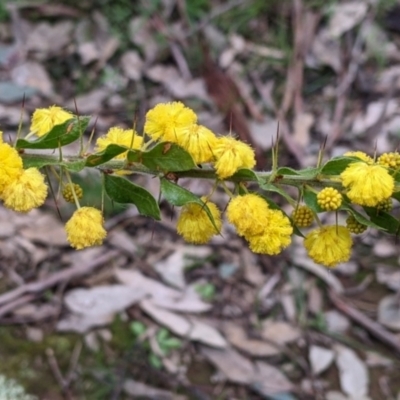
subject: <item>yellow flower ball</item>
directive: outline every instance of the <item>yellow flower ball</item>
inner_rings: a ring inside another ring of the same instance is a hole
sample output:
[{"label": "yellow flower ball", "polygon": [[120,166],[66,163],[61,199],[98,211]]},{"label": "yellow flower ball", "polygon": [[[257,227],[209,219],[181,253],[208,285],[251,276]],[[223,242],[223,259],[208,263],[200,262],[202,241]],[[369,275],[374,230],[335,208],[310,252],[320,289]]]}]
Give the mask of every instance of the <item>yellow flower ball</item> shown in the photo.
[{"label": "yellow flower ball", "polygon": [[328,267],[334,267],[339,263],[348,261],[351,255],[352,239],[349,231],[345,226],[330,225],[319,228],[312,231],[307,235],[304,241],[304,245],[310,258],[318,263]]},{"label": "yellow flower ball", "polygon": [[54,126],[59,125],[74,117],[73,113],[66,111],[60,107],[52,105],[48,108],[36,109],[32,116],[30,131],[40,137],[43,136],[49,132]]},{"label": "yellow flower ball", "polygon": [[0,197],[4,190],[9,184],[15,180],[22,174],[23,170],[23,163],[21,158],[17,151],[7,143],[0,143]]},{"label": "yellow flower ball", "polygon": [[246,239],[249,241],[250,249],[255,253],[261,254],[276,255],[280,253],[285,248],[290,245],[293,231],[290,221],[280,210],[268,210],[268,214],[266,220],[264,220],[264,229],[261,235],[246,235]]},{"label": "yellow flower ball", "polygon": [[[139,150],[143,143],[143,137],[139,136],[137,132],[132,129],[128,129],[126,130],[119,127],[113,127],[109,129],[106,135],[101,136],[97,139],[95,147],[95,151],[98,152],[105,150],[110,144],[114,144],[119,145],[133,149]],[[125,159],[127,155],[127,152],[124,152],[115,157],[115,159]]]},{"label": "yellow flower ball", "polygon": [[6,207],[19,212],[28,212],[35,208],[40,207],[45,201],[47,197],[48,188],[44,180],[44,176],[35,168],[28,168],[7,186],[6,187],[2,194],[2,198]]},{"label": "yellow flower ball", "polygon": [[347,219],[346,220],[346,226],[349,231],[354,234],[360,234],[364,232],[368,227],[365,225],[357,221],[353,215],[349,215]]},{"label": "yellow flower ball", "polygon": [[378,157],[377,164],[390,168],[396,169],[400,168],[400,154],[397,152],[391,152],[387,153],[383,153],[379,158]]},{"label": "yellow flower ball", "polygon": [[201,125],[194,124],[185,130],[182,130],[182,134],[178,138],[176,143],[182,147],[191,154],[196,164],[200,164],[205,163],[212,161],[214,156],[213,151],[218,142],[217,138],[212,131]]},{"label": "yellow flower ball", "polygon": [[65,226],[68,241],[73,248],[80,249],[88,247],[101,245],[106,236],[106,232],[103,226],[104,222],[103,217],[100,210],[92,207],[83,207],[76,210]]},{"label": "yellow flower ball", "polygon": [[342,196],[337,189],[330,187],[326,187],[317,194],[317,202],[318,204],[323,210],[330,211],[336,210],[341,206],[342,202]]},{"label": "yellow flower ball", "polygon": [[356,162],[349,165],[341,174],[342,183],[345,188],[347,188],[347,195],[352,202],[364,206],[375,206],[380,202],[392,196],[394,188],[394,180],[385,167],[378,165],[369,165],[363,162]]},{"label": "yellow flower ball", "polygon": [[312,211],[308,206],[304,205],[300,205],[293,211],[292,215],[293,223],[299,227],[307,227],[311,225],[314,219],[314,215]]},{"label": "yellow flower ball", "polygon": [[216,159],[215,166],[216,172],[219,178],[224,179],[231,176],[241,168],[253,168],[255,164],[255,154],[253,149],[248,145],[229,136],[218,138],[218,142],[213,152]]},{"label": "yellow flower ball", "polygon": [[360,151],[350,151],[345,153],[344,152],[344,156],[352,157],[356,157],[365,162],[368,164],[373,164],[374,161],[372,157],[371,157],[365,153]]},{"label": "yellow flower ball", "polygon": [[241,236],[256,235],[260,235],[264,230],[267,218],[269,214],[269,207],[267,202],[262,198],[256,194],[249,193],[242,196],[236,196],[235,198],[231,199],[227,207],[226,213],[228,221],[234,225],[238,234]]},{"label": "yellow flower ball", "polygon": [[172,102],[170,103],[160,103],[147,112],[144,126],[144,130],[152,139],[172,142],[176,143],[184,131],[197,122],[197,117],[193,110],[184,106],[184,104],[180,102]]},{"label": "yellow flower ball", "polygon": [[202,197],[202,199],[207,205],[214,219],[215,227],[212,223],[203,206],[196,203],[189,203],[183,206],[177,223],[177,232],[183,237],[186,242],[197,244],[202,244],[206,243],[215,235],[219,234],[222,224],[220,212],[216,205]]},{"label": "yellow flower ball", "polygon": [[70,184],[66,184],[62,190],[62,195],[65,200],[70,203],[74,203],[75,201],[74,195],[73,192],[75,192],[76,197],[79,201],[83,196],[83,191],[82,187],[78,184],[73,183],[72,185]]}]

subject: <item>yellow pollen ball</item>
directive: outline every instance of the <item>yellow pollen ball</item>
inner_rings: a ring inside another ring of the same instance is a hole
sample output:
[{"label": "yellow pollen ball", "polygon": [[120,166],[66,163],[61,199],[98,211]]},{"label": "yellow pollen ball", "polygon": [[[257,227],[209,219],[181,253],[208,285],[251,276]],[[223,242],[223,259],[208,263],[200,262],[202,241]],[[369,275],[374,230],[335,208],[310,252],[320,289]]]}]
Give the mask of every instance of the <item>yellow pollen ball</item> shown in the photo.
[{"label": "yellow pollen ball", "polygon": [[197,122],[197,117],[193,110],[184,106],[184,104],[180,102],[173,102],[169,103],[162,103],[158,104],[153,108],[147,112],[144,128],[145,133],[149,135],[152,139],[172,142],[176,143],[180,140],[180,136],[191,126]]},{"label": "yellow pollen ball", "polygon": [[28,212],[35,208],[40,207],[45,202],[48,192],[48,188],[44,180],[44,177],[37,168],[29,168],[22,171],[22,174],[7,186],[2,194],[2,198],[6,207],[19,212]]},{"label": "yellow pollen ball", "polygon": [[307,227],[311,225],[314,219],[314,216],[311,209],[308,206],[304,205],[300,205],[293,211],[292,215],[293,223],[299,227]]},{"label": "yellow pollen ball", "polygon": [[213,160],[213,150],[218,143],[218,139],[212,131],[201,125],[195,124],[182,131],[182,134],[178,137],[176,143],[186,150],[193,158],[196,164],[200,164],[209,162]]},{"label": "yellow pollen ball", "polygon": [[334,267],[339,263],[348,261],[351,255],[352,239],[349,231],[345,226],[330,225],[319,228],[312,231],[307,235],[304,241],[304,245],[307,251],[309,257],[317,263],[321,264],[328,267]]},{"label": "yellow pollen ball", "polygon": [[397,152],[391,152],[387,153],[383,153],[379,158],[378,157],[377,164],[390,168],[396,169],[400,168],[400,154]]},{"label": "yellow pollen ball", "polygon": [[268,215],[269,207],[267,202],[262,198],[255,194],[251,193],[241,196],[237,196],[230,201],[227,207],[226,213],[228,221],[234,225],[239,236],[241,236],[262,234]]},{"label": "yellow pollen ball", "polygon": [[215,204],[206,200],[206,198],[202,197],[214,219],[215,227],[206,212],[205,207],[196,203],[189,203],[183,206],[177,223],[177,231],[187,242],[197,244],[203,244],[208,242],[214,235],[219,234],[222,224],[220,212]]},{"label": "yellow pollen ball", "polygon": [[249,242],[250,248],[253,252],[261,254],[276,255],[280,253],[285,248],[290,245],[293,231],[290,221],[280,210],[268,210],[267,217],[264,221],[264,227],[263,232],[259,235],[246,235],[245,237]]},{"label": "yellow pollen ball", "polygon": [[[139,150],[143,143],[143,137],[139,136],[137,132],[132,129],[123,129],[119,127],[113,127],[109,129],[106,135],[101,136],[97,139],[95,147],[95,151],[98,152],[105,150],[110,144],[114,144],[126,147],[132,149]],[[118,159],[125,159],[127,155],[127,150],[113,158]]]},{"label": "yellow pollen ball", "polygon": [[74,118],[73,114],[65,110],[60,107],[52,105],[48,108],[36,109],[32,116],[32,118],[30,130],[38,136],[41,137],[48,133],[54,126],[62,124],[68,120]]},{"label": "yellow pollen ball", "polygon": [[342,184],[347,190],[346,194],[351,201],[355,204],[374,207],[380,202],[392,196],[394,188],[394,180],[385,167],[378,165],[369,165],[363,162],[356,162],[349,165],[341,174]]},{"label": "yellow pollen ball", "polygon": [[214,155],[216,159],[215,166],[216,172],[219,178],[224,179],[231,176],[241,168],[253,168],[255,164],[255,154],[253,149],[248,145],[229,136],[219,138],[214,151]]},{"label": "yellow pollen ball", "polygon": [[317,194],[317,202],[320,207],[324,210],[331,211],[336,210],[341,206],[342,200],[342,195],[334,188],[330,187],[326,187]]},{"label": "yellow pollen ball", "polygon": [[7,143],[0,143],[0,198],[6,186],[7,186],[21,175],[23,171],[23,163],[21,158],[17,151]]},{"label": "yellow pollen ball", "polygon": [[373,164],[374,161],[372,157],[371,157],[365,153],[360,151],[351,151],[344,153],[344,156],[352,157],[356,157],[363,161],[364,161],[368,164]]},{"label": "yellow pollen ball", "polygon": [[91,207],[83,207],[76,210],[65,226],[68,241],[73,248],[80,249],[88,247],[101,245],[106,236],[106,232],[103,226],[104,222],[102,214],[98,209]]}]

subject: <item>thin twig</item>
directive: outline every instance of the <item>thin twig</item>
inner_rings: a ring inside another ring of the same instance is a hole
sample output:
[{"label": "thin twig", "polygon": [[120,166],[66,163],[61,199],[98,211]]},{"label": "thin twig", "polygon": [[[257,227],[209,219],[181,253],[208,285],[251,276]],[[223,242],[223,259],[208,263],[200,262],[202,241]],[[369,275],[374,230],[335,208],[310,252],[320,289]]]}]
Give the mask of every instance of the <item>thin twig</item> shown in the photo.
[{"label": "thin twig", "polygon": [[98,267],[108,262],[118,255],[117,251],[113,250],[106,253],[94,260],[83,266],[81,265],[77,265],[50,275],[44,279],[26,284],[0,295],[0,305],[8,303],[27,293],[39,293],[59,283],[88,274]]},{"label": "thin twig", "polygon": [[338,294],[331,290],[330,289],[329,294],[330,299],[335,306],[337,308],[342,312],[369,331],[372,335],[379,339],[386,344],[395,349],[395,350],[400,355],[400,340],[394,335],[384,328],[378,323],[374,321],[362,313],[358,310],[348,305]]}]

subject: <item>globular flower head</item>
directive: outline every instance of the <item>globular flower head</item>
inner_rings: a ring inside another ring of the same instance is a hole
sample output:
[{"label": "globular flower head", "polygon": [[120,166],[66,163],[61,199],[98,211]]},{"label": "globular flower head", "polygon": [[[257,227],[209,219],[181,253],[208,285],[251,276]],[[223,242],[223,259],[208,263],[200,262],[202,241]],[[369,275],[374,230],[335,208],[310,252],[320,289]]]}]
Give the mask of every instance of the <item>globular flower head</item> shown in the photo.
[{"label": "globular flower head", "polygon": [[77,184],[73,183],[72,185],[70,184],[66,184],[62,190],[62,195],[65,200],[70,203],[74,203],[75,201],[74,195],[73,192],[74,192],[76,197],[78,200],[82,198],[83,194],[83,190],[81,186]]},{"label": "globular flower head", "polygon": [[6,207],[19,212],[28,212],[35,208],[40,207],[45,201],[48,192],[48,188],[44,180],[44,177],[37,168],[29,168],[25,170],[5,188],[1,196]]},{"label": "globular flower head", "polygon": [[377,163],[380,165],[390,168],[396,169],[400,168],[400,153],[396,152],[391,152],[387,153],[384,153],[378,158]]},{"label": "globular flower head", "polygon": [[91,207],[83,207],[76,210],[65,226],[68,241],[73,248],[80,249],[88,247],[101,245],[106,236],[106,232],[103,226],[104,222],[102,214],[98,209]]},{"label": "globular flower head", "polygon": [[222,224],[220,212],[216,205],[213,203],[208,201],[203,196],[202,200],[206,203],[213,217],[215,225],[215,227],[207,214],[204,206],[196,203],[187,203],[182,209],[177,224],[177,231],[187,242],[197,244],[203,244],[208,242],[214,235],[219,234]]},{"label": "globular flower head", "polygon": [[23,163],[21,158],[17,151],[7,143],[0,143],[0,196],[8,185],[16,179],[22,174],[23,170]]},{"label": "globular flower head", "polygon": [[366,154],[366,153],[359,151],[350,151],[345,153],[344,152],[344,156],[352,157],[356,157],[365,162],[368,164],[373,164],[374,162],[373,158]]},{"label": "globular flower head", "polygon": [[220,138],[219,138],[215,148],[214,153],[216,160],[215,166],[216,172],[219,178],[224,179],[230,177],[240,168],[253,168],[255,164],[255,154],[253,149],[248,145],[241,141],[235,139],[229,136],[225,136]]},{"label": "globular flower head", "polygon": [[293,223],[299,227],[307,227],[311,225],[314,219],[314,216],[312,211],[308,206],[304,205],[300,205],[293,211],[292,215]]},{"label": "globular flower head", "polygon": [[73,114],[65,110],[60,107],[54,105],[47,108],[36,109],[32,116],[30,131],[40,137],[46,134],[55,126],[63,123],[72,118],[73,118]]},{"label": "globular flower head", "polygon": [[289,219],[279,210],[273,210],[269,209],[267,217],[264,223],[264,231],[259,235],[246,235],[246,239],[249,241],[250,249],[255,253],[261,254],[276,255],[278,254],[291,243],[291,237],[293,230]]},{"label": "globular flower head", "polygon": [[256,194],[251,193],[240,196],[236,196],[235,198],[231,199],[227,207],[226,213],[228,221],[234,225],[238,234],[241,236],[260,235],[264,230],[267,218],[269,215],[269,207],[266,201]]},{"label": "globular flower head", "polygon": [[182,130],[182,134],[178,137],[177,144],[184,148],[188,152],[190,153],[194,160],[196,164],[206,163],[213,160],[213,150],[218,142],[217,138],[212,131],[201,125],[193,124],[185,130]]},{"label": "globular flower head", "polygon": [[326,187],[318,193],[317,198],[317,202],[320,207],[324,210],[329,211],[337,210],[341,205],[342,201],[342,196],[337,189],[330,187]]},{"label": "globular flower head", "polygon": [[347,219],[346,220],[346,226],[349,231],[354,234],[360,234],[364,232],[368,227],[365,225],[357,221],[353,215],[349,215]]},{"label": "globular flower head", "polygon": [[376,209],[379,211],[385,212],[389,212],[392,210],[393,206],[393,202],[391,198],[388,198],[380,202],[376,205]]},{"label": "globular flower head", "polygon": [[334,267],[339,263],[348,261],[351,255],[352,239],[349,231],[345,226],[330,225],[319,228],[312,231],[307,235],[304,241],[304,245],[310,258],[317,263],[330,267]]},{"label": "globular flower head", "polygon": [[[132,129],[123,129],[119,127],[113,127],[109,129],[106,135],[99,137],[96,142],[95,151],[98,152],[102,151],[106,149],[108,145],[113,144],[119,145],[133,149],[139,150],[143,143],[143,137],[139,136],[137,132]],[[124,152],[115,157],[115,159],[125,159],[127,155],[127,152]]]},{"label": "globular flower head", "polygon": [[197,122],[197,117],[193,110],[184,106],[184,104],[180,102],[172,102],[170,103],[160,103],[147,112],[144,128],[145,133],[149,135],[152,139],[157,140],[168,141],[176,143],[184,131]]},{"label": "globular flower head", "polygon": [[347,195],[352,202],[364,206],[369,206],[374,207],[380,202],[388,198],[392,195],[394,188],[394,180],[385,167],[378,165],[369,165],[363,162],[356,162],[351,164],[340,174],[343,186],[347,188]]}]

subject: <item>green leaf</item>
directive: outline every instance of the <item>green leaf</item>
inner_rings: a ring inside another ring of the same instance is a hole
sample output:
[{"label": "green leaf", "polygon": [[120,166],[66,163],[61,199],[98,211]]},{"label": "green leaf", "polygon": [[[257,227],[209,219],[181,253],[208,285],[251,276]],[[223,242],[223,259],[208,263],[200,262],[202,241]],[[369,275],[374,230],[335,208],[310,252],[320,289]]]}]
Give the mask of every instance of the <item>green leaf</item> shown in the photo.
[{"label": "green leaf", "polygon": [[289,203],[290,204],[291,204],[295,201],[286,193],[286,191],[280,187],[275,185],[271,183],[259,183],[260,188],[266,191],[271,191],[279,194],[286,199]]},{"label": "green leaf", "polygon": [[310,167],[298,171],[298,175],[302,177],[304,177],[310,179],[314,178],[320,173],[321,169],[321,168],[314,167]]},{"label": "green leaf", "polygon": [[243,169],[239,169],[230,179],[235,180],[242,181],[246,180],[253,181],[253,180],[258,181],[259,179],[257,175],[255,174],[253,170],[245,168],[241,168]]},{"label": "green leaf", "polygon": [[397,192],[393,193],[391,197],[396,200],[400,202],[400,192]]},{"label": "green leaf", "polygon": [[299,172],[289,167],[281,167],[277,169],[276,174],[279,175],[295,175],[295,176],[299,175]]},{"label": "green leaf", "polygon": [[382,230],[382,227],[374,223],[357,211],[352,208],[349,204],[343,203],[340,208],[340,210],[345,210],[349,212],[358,222],[362,224],[375,229]]},{"label": "green leaf", "polygon": [[33,141],[29,141],[24,139],[19,139],[16,144],[16,149],[55,149],[69,144],[79,139],[86,129],[91,117],[89,116],[82,116],[78,117],[74,117],[59,125],[54,126],[50,132],[43,136]]},{"label": "green leaf", "polygon": [[304,188],[303,195],[303,199],[305,204],[312,210],[317,213],[323,212],[326,211],[319,206],[317,200],[317,194],[313,191],[307,188]]},{"label": "green leaf", "polygon": [[186,189],[170,181],[165,178],[161,178],[161,191],[165,198],[170,204],[181,207],[189,203],[194,203],[198,204],[203,207],[211,221],[215,229],[219,232],[219,230],[215,224],[214,218],[209,209],[206,203],[205,203],[197,196],[192,193]]},{"label": "green leaf", "polygon": [[65,160],[61,162],[53,157],[50,157],[46,155],[33,154],[29,154],[29,156],[23,158],[23,165],[25,169],[33,167],[39,169],[43,167],[52,165],[57,166],[61,166],[66,168],[72,172],[80,172],[85,166],[85,159],[69,160],[67,161]]},{"label": "green leaf", "polygon": [[109,197],[116,202],[126,204],[134,204],[137,208],[140,214],[142,215],[151,217],[157,220],[160,220],[160,210],[156,200],[154,198],[149,192],[141,187],[134,184],[128,180],[122,177],[111,175],[104,175],[105,181],[105,189]]},{"label": "green leaf", "polygon": [[128,149],[127,147],[118,145],[116,144],[109,144],[103,151],[96,153],[93,154],[88,157],[86,161],[86,166],[89,167],[93,167],[102,164],[127,151]]},{"label": "green leaf", "polygon": [[400,222],[394,217],[390,214],[382,211],[377,212],[376,208],[368,207],[363,207],[366,212],[370,218],[372,222],[378,226],[380,230],[384,230],[392,234],[398,235],[400,232]]},{"label": "green leaf", "polygon": [[360,159],[356,157],[347,157],[341,156],[339,157],[335,157],[330,160],[324,165],[320,171],[321,175],[339,175],[347,168],[349,164],[360,161]]},{"label": "green leaf", "polygon": [[144,152],[133,150],[129,151],[128,156],[128,161],[140,163],[150,169],[171,172],[186,171],[197,167],[191,156],[186,150],[175,144],[167,142],[163,142],[158,144],[149,151]]}]

